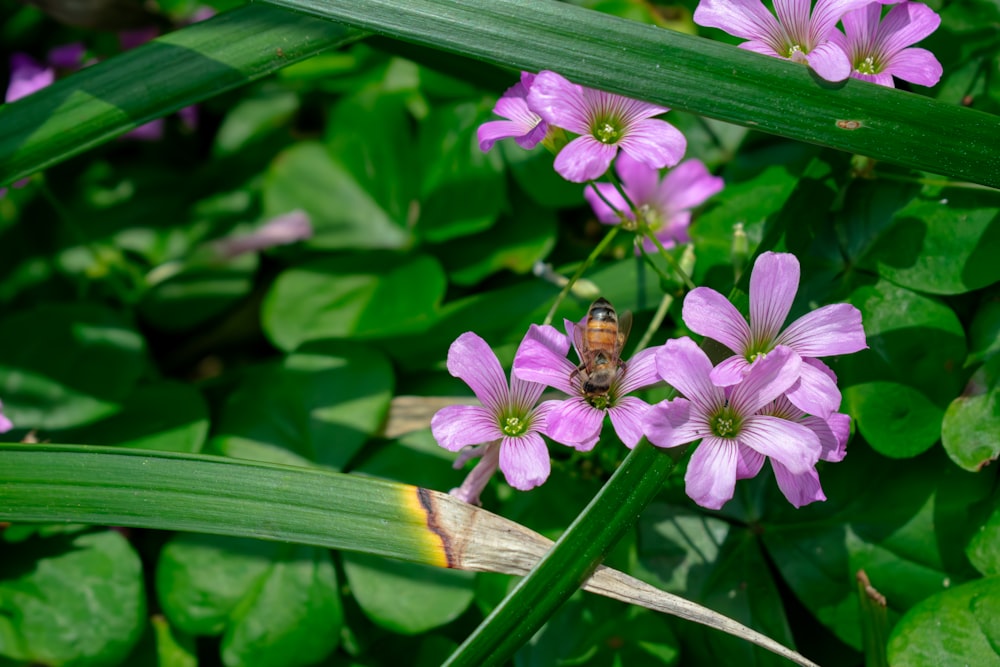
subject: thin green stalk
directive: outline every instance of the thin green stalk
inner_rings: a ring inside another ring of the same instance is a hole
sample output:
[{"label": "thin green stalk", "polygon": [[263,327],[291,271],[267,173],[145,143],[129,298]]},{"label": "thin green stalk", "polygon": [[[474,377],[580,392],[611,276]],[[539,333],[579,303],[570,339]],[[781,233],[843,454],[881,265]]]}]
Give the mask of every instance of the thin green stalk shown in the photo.
[{"label": "thin green stalk", "polygon": [[583,274],[590,265],[601,255],[617,234],[619,227],[614,225],[608,233],[580,266],[560,292],[544,319],[542,324],[547,325],[551,324],[558,307],[565,298],[574,284]]}]

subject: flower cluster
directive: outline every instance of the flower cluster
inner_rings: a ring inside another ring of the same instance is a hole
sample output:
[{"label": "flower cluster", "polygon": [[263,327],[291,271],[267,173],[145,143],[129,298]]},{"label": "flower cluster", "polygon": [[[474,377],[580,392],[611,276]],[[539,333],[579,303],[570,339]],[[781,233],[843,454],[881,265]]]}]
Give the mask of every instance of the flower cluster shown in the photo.
[{"label": "flower cluster", "polygon": [[[700,441],[689,462],[685,479],[687,494],[701,506],[718,510],[733,497],[736,480],[756,476],[769,459],[781,492],[796,507],[825,499],[815,467],[819,461],[839,461],[845,456],[851,418],[838,412],[841,398],[833,371],[818,358],[855,352],[867,347],[858,309],[846,303],[817,308],[783,328],[799,285],[799,265],[793,254],[766,252],[759,257],[751,274],[749,324],[721,294],[701,286],[685,298],[682,316],[689,329],[724,344],[733,354],[716,365],[694,341],[686,337],[637,352],[631,359],[618,362],[617,355],[628,327],[597,332],[616,342],[613,353],[600,360],[612,374],[607,384],[595,389],[588,377],[593,359],[583,347],[588,320],[565,323],[566,335],[552,327],[532,325],[516,352],[510,385],[489,346],[472,332],[461,335],[448,353],[448,370],[471,386],[483,406],[450,406],[436,413],[431,429],[439,444],[453,451],[473,446],[457,465],[476,455],[483,459],[455,495],[473,503],[498,466],[514,488],[526,490],[545,482],[551,467],[542,435],[583,452],[596,446],[607,415],[619,439],[631,449],[645,436],[654,445],[667,448]],[[663,380],[681,395],[651,406],[631,393]],[[617,325],[611,305],[599,298],[590,313],[601,311]],[[538,403],[546,386],[562,391],[567,397]],[[572,343],[582,364],[577,366],[566,356]]]},{"label": "flower cluster", "polygon": [[[703,26],[717,28],[747,41],[739,47],[755,52],[807,64],[821,77],[829,81],[840,81],[852,77],[892,87],[894,77],[920,85],[931,86],[936,84],[942,73],[941,65],[929,51],[911,46],[930,35],[940,24],[939,16],[926,5],[905,0],[817,0],[815,7],[811,7],[811,0],[774,0],[775,15],[771,14],[759,0],[701,0],[694,14],[694,21]],[[886,4],[896,4],[882,19],[882,8]],[[844,33],[837,29],[837,22],[842,22]]]}]

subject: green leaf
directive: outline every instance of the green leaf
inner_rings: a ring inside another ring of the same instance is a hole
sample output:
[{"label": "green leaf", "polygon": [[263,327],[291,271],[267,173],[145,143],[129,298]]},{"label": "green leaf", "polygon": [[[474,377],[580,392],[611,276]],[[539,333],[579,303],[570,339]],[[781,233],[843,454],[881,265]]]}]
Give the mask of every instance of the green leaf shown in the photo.
[{"label": "green leaf", "polygon": [[995,509],[986,522],[972,539],[967,547],[966,552],[971,562],[979,572],[986,576],[995,576],[1000,575],[1000,509]]},{"label": "green leaf", "polygon": [[13,314],[0,321],[0,394],[3,398],[5,413],[19,428],[49,430],[73,427],[95,421],[120,411],[145,365],[145,344],[138,332],[116,312],[95,304],[50,305]]},{"label": "green leaf", "polygon": [[871,382],[850,386],[844,392],[844,404],[842,408],[857,419],[858,427],[868,443],[879,453],[895,458],[906,458],[915,456],[925,451],[938,441],[941,434],[944,411],[931,402],[924,394],[906,385],[892,382]]},{"label": "green leaf", "polygon": [[155,635],[157,667],[198,667],[197,651],[193,637],[180,633],[168,623],[163,616],[155,616],[150,620]]},{"label": "green leaf", "polygon": [[80,667],[113,667],[120,664],[140,637],[145,623],[145,598],[140,560],[127,541],[117,531],[105,530],[99,532],[33,537],[21,543],[3,545],[4,567],[0,575],[0,655],[21,662],[45,665],[72,665]]},{"label": "green leaf", "polygon": [[354,175],[334,158],[322,144],[311,142],[301,142],[284,151],[276,157],[267,175],[263,191],[263,205],[265,214],[272,217],[297,209],[304,210],[309,216],[314,228],[314,236],[306,243],[312,247],[327,249],[358,248],[399,248],[410,244],[409,234],[398,220],[382,208],[383,203],[363,188]]},{"label": "green leaf", "polygon": [[[248,5],[168,34],[139,47],[86,68],[12,104],[0,106],[0,163],[5,166],[0,185],[10,183],[85,151],[153,119],[243,85],[289,65],[358,38],[360,33],[344,26],[261,5]],[[124,83],[129,81],[143,81],[141,92]]]},{"label": "green leaf", "polygon": [[195,453],[201,451],[209,431],[208,408],[200,392],[191,385],[173,381],[164,381],[139,387],[124,402],[121,412],[101,421],[86,426],[61,433],[61,437],[72,440],[97,445],[114,445],[127,447],[167,451]]},{"label": "green leaf", "polygon": [[[751,53],[733,46],[613,17],[552,0],[525,3],[521,0],[469,0],[458,5],[451,0],[411,0],[403,5],[393,0],[366,0],[349,3],[330,3],[319,0],[278,0],[275,4],[389,35],[516,69],[535,71],[553,69],[579,84],[624,95],[777,134],[996,187],[1000,185],[1000,169],[991,146],[1000,131],[1000,118],[854,79],[836,84],[825,83],[801,65]],[[585,36],[586,58],[580,57],[581,36]]]},{"label": "green leaf", "polygon": [[947,453],[955,463],[967,470],[980,471],[1000,456],[1000,440],[996,437],[1000,430],[1000,358],[994,357],[991,361],[976,371],[973,375],[961,396],[952,401],[945,413],[942,428],[942,443]]},{"label": "green leaf", "polygon": [[1000,664],[1000,577],[993,577],[968,583],[929,598],[911,610],[897,625],[890,638],[888,652],[890,664],[943,667],[964,667],[971,664],[980,667],[994,667]]},{"label": "green leaf", "polygon": [[222,657],[226,665],[232,667],[302,667],[315,664],[329,655],[339,642],[343,617],[336,574],[328,551],[311,546],[285,545],[278,550],[278,558],[271,562],[265,575],[256,581],[249,595],[241,600],[222,642]]},{"label": "green leaf", "polygon": [[967,364],[972,364],[985,361],[995,356],[1000,350],[1000,299],[994,297],[990,300],[990,292],[987,292],[969,327],[969,340],[970,354]]},{"label": "green leaf", "polygon": [[280,365],[264,366],[250,373],[228,399],[221,414],[212,443],[213,448],[229,456],[296,465],[307,465],[313,462],[339,470],[344,466],[383,422],[392,396],[394,380],[392,368],[383,355],[362,345],[327,341],[306,346],[298,352],[287,356]]},{"label": "green leaf", "polygon": [[880,276],[910,289],[937,294],[959,294],[980,288],[1000,280],[1000,264],[994,260],[1000,248],[1000,195],[994,192],[971,192],[952,189],[944,189],[914,200],[895,213],[891,226],[866,256],[861,266],[876,270]]},{"label": "green leaf", "polygon": [[425,254],[399,259],[385,255],[356,254],[307,262],[282,272],[264,300],[263,325],[268,337],[280,348],[290,352],[306,341],[330,338],[381,338],[393,335],[420,333],[431,324],[445,289],[445,275],[437,261]]},{"label": "green leaf", "polygon": [[228,111],[216,134],[213,149],[214,154],[220,156],[236,155],[248,145],[285,126],[299,109],[301,101],[297,93],[282,87],[272,85],[261,87],[243,98]]},{"label": "green leaf", "polygon": [[495,153],[483,153],[479,148],[476,133],[477,126],[487,119],[487,114],[476,104],[460,103],[432,111],[420,126],[420,161],[424,178],[421,184],[421,208],[417,228],[420,234],[430,242],[438,242],[482,231],[494,225],[506,200],[505,181],[501,158]]},{"label": "green leaf", "polygon": [[472,602],[474,591],[474,574],[467,572],[443,570],[422,565],[391,560],[364,554],[345,553],[342,558],[345,573],[353,595],[366,615],[379,626],[400,634],[419,634],[448,623],[461,615]]}]

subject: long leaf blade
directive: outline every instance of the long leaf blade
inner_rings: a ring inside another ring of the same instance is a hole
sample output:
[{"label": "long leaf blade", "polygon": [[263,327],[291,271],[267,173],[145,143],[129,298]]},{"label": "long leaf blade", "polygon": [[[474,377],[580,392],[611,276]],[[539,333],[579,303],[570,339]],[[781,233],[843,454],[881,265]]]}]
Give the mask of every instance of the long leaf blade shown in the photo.
[{"label": "long leaf blade", "polygon": [[841,84],[824,83],[800,65],[747,52],[736,47],[614,17],[553,0],[323,0],[268,0],[272,3],[406,40],[458,53],[497,65],[526,70],[553,69],[578,83],[788,137],[849,151],[907,166],[1000,188],[999,117],[851,79]]},{"label": "long leaf blade", "polygon": [[82,70],[12,104],[0,106],[0,184],[7,184],[57,163],[163,115],[214,96],[267,75],[279,69],[360,37],[362,32],[334,23],[263,5],[248,5],[171,33],[142,46]]}]

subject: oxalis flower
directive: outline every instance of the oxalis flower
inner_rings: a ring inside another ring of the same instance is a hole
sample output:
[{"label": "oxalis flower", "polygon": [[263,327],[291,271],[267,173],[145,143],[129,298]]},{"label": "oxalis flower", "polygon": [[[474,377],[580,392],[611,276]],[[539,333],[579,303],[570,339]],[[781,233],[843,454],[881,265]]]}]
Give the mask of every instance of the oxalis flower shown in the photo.
[{"label": "oxalis flower", "polygon": [[892,8],[880,23],[882,5],[874,2],[864,7],[845,14],[842,21],[846,34],[834,30],[829,39],[845,53],[851,64],[851,77],[894,88],[893,77],[924,86],[935,86],[942,75],[942,67],[931,52],[920,48],[907,48],[932,34],[940,24],[940,17],[927,6],[916,2],[905,2]]},{"label": "oxalis flower", "polygon": [[788,347],[779,346],[753,367],[741,383],[733,387],[725,388],[714,385],[709,376],[713,366],[706,355],[690,338],[667,341],[655,357],[658,375],[680,392],[683,397],[661,402],[647,410],[643,423],[645,433],[650,442],[659,447],[674,447],[701,440],[690,459],[685,477],[686,493],[700,506],[718,510],[733,497],[737,476],[748,477],[760,470],[764,457],[769,457],[792,475],[803,475],[813,468],[821,455],[821,445],[815,433],[804,425],[772,415],[761,414],[760,410],[776,399],[796,381],[802,362]]},{"label": "oxalis flower", "polygon": [[841,396],[833,371],[815,357],[852,353],[867,348],[860,311],[851,304],[835,304],[822,307],[802,316],[782,331],[782,326],[790,311],[798,286],[800,273],[798,261],[793,254],[765,252],[757,259],[751,275],[749,293],[750,325],[727,298],[710,288],[697,287],[686,296],[682,311],[683,320],[692,331],[720,342],[735,353],[711,370],[711,380],[720,386],[736,385],[744,379],[753,364],[757,363],[779,346],[787,346],[795,355],[804,359],[798,379],[787,391],[788,399],[804,412],[826,418],[840,407]]},{"label": "oxalis flower", "polygon": [[646,402],[627,394],[660,381],[655,370],[655,348],[649,348],[638,353],[619,370],[607,394],[595,396],[586,394],[583,387],[583,379],[577,368],[566,356],[576,324],[567,320],[564,324],[568,335],[564,336],[553,327],[532,325],[528,335],[515,357],[512,373],[520,379],[540,383],[557,389],[569,395],[569,399],[548,401],[542,405],[548,407],[547,422],[543,432],[552,439],[581,451],[590,451],[599,440],[605,415],[609,416],[616,433],[623,443],[631,449],[639,442],[643,434],[641,418],[649,406]]},{"label": "oxalis flower", "polygon": [[[695,23],[703,26],[717,28],[737,37],[750,40],[739,45],[746,50],[807,64],[822,78],[829,81],[842,81],[850,76],[851,64],[843,50],[829,40],[836,31],[835,26],[844,14],[867,4],[872,0],[818,0],[811,12],[811,0],[774,0],[776,17],[769,12],[759,0],[701,0],[693,16]],[[898,0],[887,0],[882,4],[891,4]]]},{"label": "oxalis flower", "polygon": [[528,107],[549,124],[579,135],[560,150],[554,164],[556,171],[569,181],[581,183],[597,179],[605,173],[619,150],[650,167],[658,169],[679,163],[686,149],[686,138],[669,123],[652,117],[667,112],[668,108],[573,84],[555,72],[542,71],[535,78],[530,87],[527,98]]},{"label": "oxalis flower", "polygon": [[536,76],[528,72],[522,72],[520,82],[509,88],[497,102],[493,109],[494,113],[506,119],[501,121],[489,121],[479,126],[477,133],[480,149],[484,152],[489,151],[497,140],[513,137],[518,145],[529,150],[535,147],[545,136],[548,128],[540,116],[529,108],[527,101],[528,91]]},{"label": "oxalis flower", "polygon": [[[796,407],[783,395],[759,411],[759,415],[768,415],[798,423],[806,427],[816,435],[820,445],[820,461],[839,462],[846,455],[846,444],[850,431],[850,416],[840,413],[833,413],[826,419],[807,415]],[[812,468],[803,473],[794,474],[780,462],[772,458],[771,463],[779,489],[790,503],[797,508],[813,502],[827,500],[820,484],[818,472]],[[749,478],[755,476],[763,466],[764,457],[754,450],[746,449],[741,457],[736,479]]]},{"label": "oxalis flower", "polygon": [[[474,333],[468,331],[457,338],[448,350],[447,367],[450,373],[466,382],[480,401],[482,406],[457,405],[445,407],[435,414],[431,423],[432,434],[441,446],[451,451],[458,451],[468,446],[479,446],[467,455],[460,457],[457,467],[473,456],[481,456],[482,460],[463,485],[451,493],[467,502],[478,504],[480,493],[498,465],[510,486],[520,490],[529,490],[543,483],[550,474],[550,460],[546,445],[541,435],[550,406],[536,404],[544,389],[542,385],[512,377],[509,384],[496,355],[484,340]],[[529,331],[519,350],[531,340]]]},{"label": "oxalis flower", "polygon": [[[615,167],[626,195],[638,210],[639,221],[615,185],[608,183],[596,183],[585,189],[584,195],[600,222],[607,224],[622,224],[627,228],[655,235],[665,248],[690,241],[688,230],[691,219],[691,210],[705,202],[708,198],[722,190],[724,182],[721,177],[713,176],[699,159],[686,160],[672,169],[661,179],[658,171],[625,155],[621,155],[615,162]],[[655,244],[647,238],[643,246],[650,252],[657,252]]]}]

